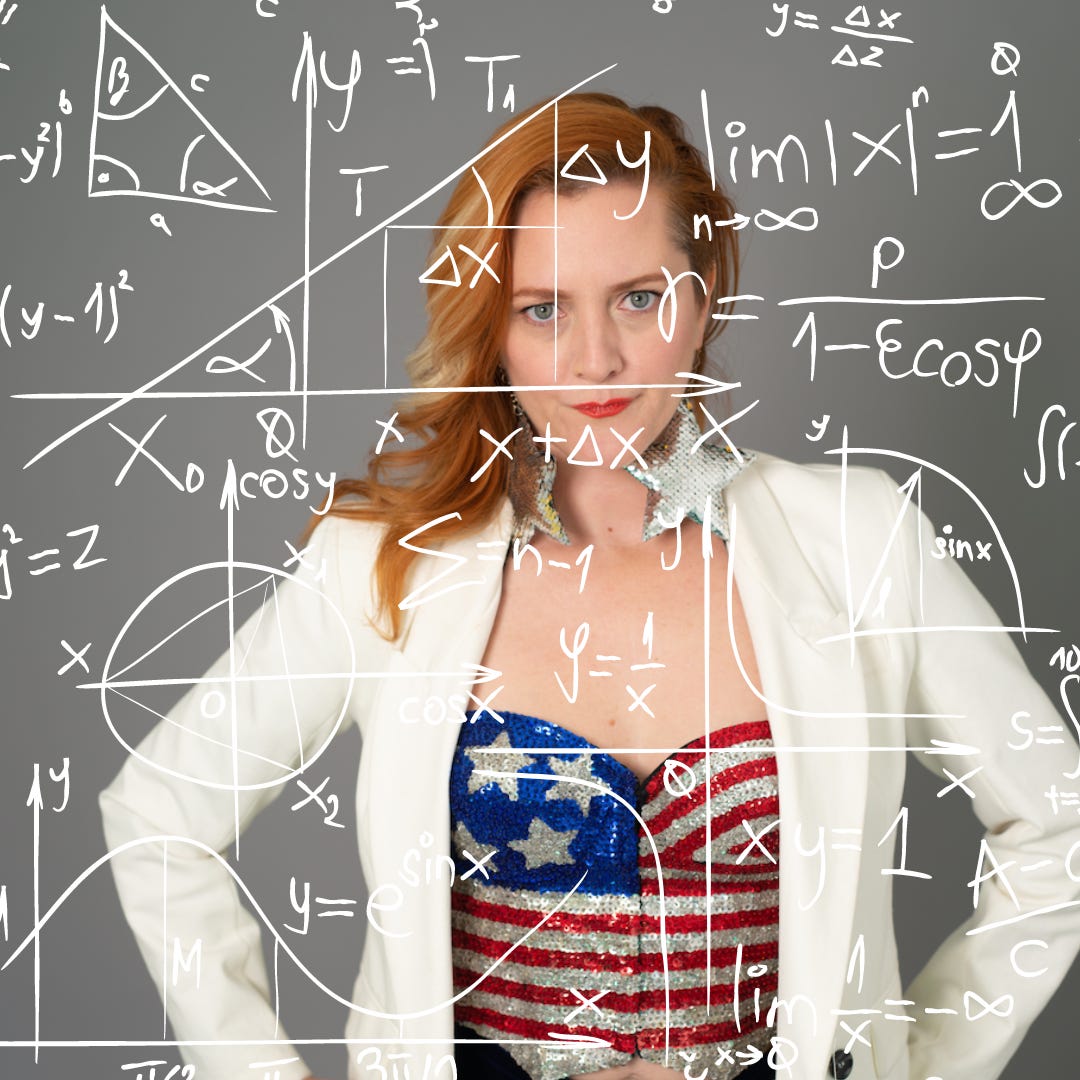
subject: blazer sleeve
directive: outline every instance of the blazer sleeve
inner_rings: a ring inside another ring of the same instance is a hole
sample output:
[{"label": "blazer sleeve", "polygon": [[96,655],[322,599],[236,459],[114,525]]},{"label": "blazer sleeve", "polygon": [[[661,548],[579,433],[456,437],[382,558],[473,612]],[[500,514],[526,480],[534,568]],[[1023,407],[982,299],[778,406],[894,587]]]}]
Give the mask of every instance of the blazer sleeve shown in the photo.
[{"label": "blazer sleeve", "polygon": [[[960,777],[976,766],[980,770],[964,783],[975,793],[971,805],[986,830],[980,847],[957,854],[965,883],[984,875],[971,916],[941,944],[906,992],[915,1022],[909,1026],[910,1076],[919,1080],[936,1076],[957,1080],[992,1080],[1000,1075],[1034,1019],[1067,973],[1080,945],[1080,821],[1075,809],[1056,807],[1046,795],[1053,787],[1077,787],[1067,776],[1077,768],[1078,750],[1069,727],[1030,672],[1008,631],[957,629],[915,634],[915,661],[907,703],[908,712],[961,714],[959,719],[909,719],[909,743],[924,747],[939,738],[978,747],[978,756],[958,758],[917,753],[921,763],[948,783],[943,768]],[[901,532],[913,625],[1000,628],[1001,621],[955,560],[931,558],[928,548],[936,532],[928,518],[912,504]],[[919,619],[920,572],[925,614]],[[886,476],[898,511],[896,484]],[[953,1013],[926,1013],[925,1008],[957,1010]]]},{"label": "blazer sleeve", "polygon": [[[243,623],[222,655],[139,744],[99,799],[115,880],[124,912],[165,1005],[177,1040],[208,1040],[226,1045],[183,1047],[183,1055],[201,1077],[250,1080],[250,1062],[298,1059],[275,1068],[282,1080],[302,1080],[310,1071],[289,1044],[251,1044],[250,1040],[287,1038],[269,1002],[268,978],[261,947],[261,926],[241,904],[238,881],[226,860],[237,834],[305,762],[309,764],[349,716],[354,680],[357,646],[370,650],[380,638],[351,616],[340,554],[343,532],[356,524],[333,516],[319,523],[294,575],[267,578],[265,603]],[[187,976],[172,985],[176,948],[187,957],[199,943],[199,981]]]}]

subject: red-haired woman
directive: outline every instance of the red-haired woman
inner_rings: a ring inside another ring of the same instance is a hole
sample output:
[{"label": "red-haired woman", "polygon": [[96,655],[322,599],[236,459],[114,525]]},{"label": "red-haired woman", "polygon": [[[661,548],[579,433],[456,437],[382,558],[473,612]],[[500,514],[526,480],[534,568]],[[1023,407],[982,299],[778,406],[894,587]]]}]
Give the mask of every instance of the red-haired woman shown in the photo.
[{"label": "red-haired woman", "polygon": [[[162,978],[161,908],[173,935],[202,941],[202,988],[168,1000],[181,1039],[271,1040],[278,1031],[254,925],[214,854],[349,717],[362,728],[356,832],[369,895],[363,963],[350,1002],[350,1076],[667,1078],[994,1078],[1069,965],[1078,945],[1077,885],[1066,864],[1080,833],[1041,794],[1073,764],[1076,752],[1044,740],[1018,757],[1001,727],[1022,710],[1031,729],[1058,719],[992,612],[954,563],[922,557],[931,528],[884,472],[860,465],[802,466],[715,439],[715,409],[690,406],[737,278],[734,213],[675,115],[601,94],[570,95],[502,128],[455,187],[431,253],[472,252],[484,263],[466,285],[428,284],[428,333],[407,364],[418,393],[397,415],[406,443],[373,456],[365,478],[340,485],[329,516],[313,520],[304,565],[237,634],[234,646],[146,740],[101,799],[111,846],[155,835],[181,838],[161,896],[161,843],[136,843],[116,868],[121,897],[153,971]],[[892,856],[908,742],[932,770],[956,772],[968,759],[925,753],[937,741],[980,750],[969,785],[987,832],[975,877],[984,877],[972,923],[949,937],[906,993],[900,984],[891,910]],[[251,1060],[275,1059],[281,1080],[308,1075],[301,1058],[251,1044],[189,1053],[215,1076],[244,1076]],[[964,1016],[969,995],[1010,1004],[980,1026]],[[1016,914],[1041,909],[1038,951]],[[849,599],[874,587],[882,602],[855,610]],[[203,707],[221,682],[231,708]]]}]

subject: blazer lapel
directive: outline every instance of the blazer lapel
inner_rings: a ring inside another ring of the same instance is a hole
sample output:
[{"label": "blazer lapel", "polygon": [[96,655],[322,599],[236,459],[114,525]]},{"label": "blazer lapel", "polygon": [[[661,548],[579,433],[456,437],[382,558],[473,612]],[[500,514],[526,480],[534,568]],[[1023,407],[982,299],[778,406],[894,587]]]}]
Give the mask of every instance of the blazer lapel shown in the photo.
[{"label": "blazer lapel", "polygon": [[834,1012],[840,1005],[852,931],[867,788],[867,741],[866,696],[861,670],[851,663],[848,642],[817,645],[820,638],[846,630],[847,615],[830,596],[807,561],[774,495],[757,470],[750,468],[724,492],[730,519],[728,590],[735,583],[745,612],[760,674],[759,695],[765,703],[776,749],[780,808],[780,886],[779,999],[787,1004],[777,1009],[778,1036],[794,1041],[799,1050],[794,1076],[817,1076],[833,1048]]}]

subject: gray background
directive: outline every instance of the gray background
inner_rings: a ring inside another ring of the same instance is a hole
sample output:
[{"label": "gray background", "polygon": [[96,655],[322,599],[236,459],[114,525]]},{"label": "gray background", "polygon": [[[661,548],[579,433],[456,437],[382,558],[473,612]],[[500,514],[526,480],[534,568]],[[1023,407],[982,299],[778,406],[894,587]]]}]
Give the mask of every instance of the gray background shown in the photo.
[{"label": "gray background", "polygon": [[[746,123],[733,194],[741,210],[817,208],[816,231],[745,229],[742,291],[766,298],[742,309],[762,318],[731,325],[715,358],[742,385],[730,405],[760,404],[732,430],[739,444],[812,461],[849,425],[851,444],[889,448],[932,460],[970,484],[1002,527],[1020,572],[1030,624],[1061,630],[1021,644],[1032,671],[1057,700],[1051,652],[1075,639],[1076,468],[1034,490],[1022,473],[1038,469],[1038,420],[1052,403],[1080,413],[1072,318],[1078,159],[1076,48],[1080,13],[1073,3],[905,2],[894,32],[914,40],[885,46],[879,68],[832,65],[851,0],[812,0],[821,28],[766,35],[780,20],[769,3],[679,0],[663,15],[646,0],[427,0],[437,95],[431,100],[425,75],[395,75],[386,58],[414,53],[415,17],[387,0],[347,3],[283,0],[262,19],[254,2],[112,3],[108,11],[171,75],[267,187],[269,203],[207,138],[192,155],[192,178],[240,176],[229,195],[277,212],[251,213],[152,198],[86,196],[100,13],[94,3],[21,3],[0,30],[0,155],[0,244],[0,280],[13,347],[2,344],[4,469],[0,515],[23,541],[7,544],[12,596],[0,602],[7,712],[0,766],[0,881],[8,892],[7,950],[31,931],[34,879],[31,811],[25,805],[33,770],[72,762],[69,807],[42,815],[40,893],[43,910],[104,850],[95,797],[124,760],[92,688],[113,640],[136,605],[173,573],[225,557],[225,516],[217,507],[227,459],[254,470],[270,465],[256,411],[276,402],[300,417],[296,399],[135,399],[24,468],[41,449],[106,403],[16,396],[132,391],[184,359],[304,272],[304,107],[289,92],[305,29],[340,83],[354,48],[363,62],[349,121],[339,135],[344,97],[321,86],[312,135],[311,252],[315,264],[425,192],[476,152],[497,121],[506,81],[513,81],[519,110],[617,63],[594,87],[679,111],[702,142],[701,89],[707,89],[720,176],[732,145],[724,124]],[[161,1038],[160,1007],[121,915],[108,873],[97,873],[73,894],[42,934],[41,1029],[44,1040],[133,1040]],[[1044,345],[1022,374],[1017,417],[1011,415],[1011,368],[994,388],[884,377],[872,351],[823,353],[811,384],[805,346],[791,347],[806,310],[776,307],[787,296],[869,293],[872,246],[885,234],[905,242],[906,260],[882,278],[879,294],[905,298],[1032,294],[1045,302],[962,308],[818,308],[819,343],[871,342],[879,318],[903,317],[901,365],[927,337],[970,351],[983,336],[1017,343],[1027,326],[1039,329]],[[898,885],[897,920],[906,977],[969,909],[979,827],[956,793],[937,801],[935,783],[918,767],[909,772],[910,861],[935,879]],[[381,231],[313,278],[309,301],[310,387],[335,390],[383,386]],[[320,895],[362,897],[352,829],[333,831],[288,810],[290,796],[275,803],[245,835],[242,875],[276,923],[289,920],[288,879],[310,880]],[[38,1060],[9,1041],[33,1039],[34,972],[30,950],[0,976],[0,1074],[42,1077],[119,1075],[119,1064],[156,1055],[136,1049],[43,1049]],[[169,93],[142,117],[99,125],[98,150],[133,164],[149,190],[176,191],[180,157],[200,126]],[[298,467],[356,475],[392,401],[388,397],[312,397],[305,446],[294,446]],[[419,285],[428,234],[395,229],[388,240],[388,386],[402,386],[400,361],[422,332]],[[204,370],[214,352],[248,357],[274,330],[265,311],[156,387],[162,392],[285,388],[289,353],[279,336],[255,368],[267,382]],[[1075,974],[1036,1024],[1005,1076],[1073,1075]],[[237,557],[281,566],[306,518],[306,500],[246,500],[237,519]],[[330,986],[348,995],[359,957],[361,920],[323,920],[293,946]],[[297,977],[283,971],[283,1019],[294,1037],[339,1036],[344,1017]],[[1050,177],[1064,195],[1049,209],[1023,202],[993,223],[978,211],[986,188],[1019,175],[1024,183]],[[809,185],[788,156],[786,182],[749,176],[748,143],[775,146],[792,131],[812,155]],[[986,537],[985,523],[943,484],[926,484],[926,508],[959,536]],[[107,344],[83,309],[96,281],[115,285],[123,268],[135,290],[119,292],[119,328]],[[178,477],[195,461],[207,476],[197,494],[179,492],[144,455],[116,482],[133,448],[109,423],[138,440],[164,414],[147,448]],[[346,733],[311,778],[345,795],[353,780],[359,740]],[[208,637],[162,659],[161,675],[199,674],[225,645]],[[1000,559],[969,570],[1007,622],[1016,616]],[[63,159],[54,179],[51,140],[36,179],[21,183],[42,125],[62,121]],[[919,85],[930,97],[914,114],[921,189],[912,195],[903,114]],[[1012,90],[1016,90],[1024,157],[1018,175],[1008,131],[989,137]],[[878,154],[856,178],[851,175],[870,149],[852,131],[879,139],[895,124],[900,166]],[[497,70],[494,112],[486,111],[486,70],[465,55],[521,54]],[[1018,76],[994,75],[989,61],[997,40],[1021,50]],[[160,631],[215,598],[212,589],[156,613]],[[355,217],[353,181],[338,170],[389,165],[365,180],[363,217]],[[304,297],[297,288],[279,302],[301,347]],[[65,534],[96,523],[95,567],[71,568],[86,539]],[[42,301],[46,317],[33,341],[20,335],[19,309]],[[306,1051],[323,1075],[344,1075],[342,1049]],[[413,225],[435,221],[446,188],[399,220]],[[33,576],[28,554],[58,546],[61,568]],[[824,119],[836,131],[840,180],[828,182]],[[155,80],[127,48],[135,92]],[[824,412],[833,422],[820,444],[804,435]],[[61,640],[86,651],[89,674],[72,665]],[[979,152],[946,161],[933,155],[968,144]],[[937,131],[981,127],[969,144]],[[194,73],[209,75],[202,93],[188,87]],[[1065,419],[1051,423],[1048,456]],[[882,459],[900,481],[912,471]],[[150,223],[162,212],[172,237]],[[72,115],[56,108],[63,87]]]}]

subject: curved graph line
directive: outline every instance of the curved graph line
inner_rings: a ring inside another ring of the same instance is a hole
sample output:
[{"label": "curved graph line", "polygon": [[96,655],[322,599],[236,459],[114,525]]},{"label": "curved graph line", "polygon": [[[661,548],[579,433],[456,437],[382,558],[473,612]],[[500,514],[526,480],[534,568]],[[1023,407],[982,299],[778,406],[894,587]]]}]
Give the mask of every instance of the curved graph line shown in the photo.
[{"label": "curved graph line", "polygon": [[[310,982],[333,1000],[351,1010],[375,1018],[396,1021],[401,1021],[425,1017],[452,1005],[472,988],[468,988],[452,998],[423,1010],[412,1012],[385,1012],[360,1005],[342,996],[326,985],[304,964],[277,930],[237,872],[221,854],[209,845],[189,837],[161,834],[129,841],[101,856],[76,877],[40,918],[28,934],[0,967],[1,973],[27,948],[38,938],[42,929],[78,887],[96,871],[111,861],[114,856],[147,845],[186,844],[206,854],[230,875],[276,943]],[[495,963],[501,963],[533,934],[539,930],[574,894],[584,880],[584,874],[564,898],[518,941],[513,943]]]},{"label": "curved graph line", "polygon": [[[737,641],[734,623],[734,591],[738,506],[734,502],[729,508],[729,526],[727,582],[727,618],[729,642],[742,680],[749,690],[766,706],[791,716],[814,718],[863,718],[867,719],[902,718],[935,718],[962,719],[967,714],[945,713],[900,713],[855,711],[857,712],[816,711],[791,707],[772,700],[766,696],[762,688],[755,684],[749,675]],[[858,748],[864,752],[868,747]]]},{"label": "curved graph line", "polygon": [[1017,572],[1011,556],[995,521],[981,501],[969,487],[947,470],[928,460],[903,452],[881,448],[865,447],[850,447],[846,445],[826,450],[826,454],[833,455],[840,454],[845,458],[852,454],[880,455],[906,461],[931,470],[948,480],[962,491],[977,507],[992,530],[1009,571],[1017,604],[1019,628],[1026,642],[1029,629],[1026,624],[1023,604]]},{"label": "curved graph line", "polygon": [[[501,778],[552,780],[593,788],[616,801],[627,809],[639,823],[650,845],[657,874],[660,911],[660,939],[662,964],[664,980],[665,1008],[665,1066],[670,1056],[670,978],[667,948],[666,917],[666,903],[662,870],[657,849],[650,829],[636,808],[604,784],[584,778],[550,774],[511,772],[502,772],[476,768],[473,774]],[[472,985],[477,986],[505,958],[505,954]],[[584,880],[584,875],[563,901],[573,894]]]},{"label": "curved graph line", "polygon": [[[218,608],[227,605],[229,601],[228,597],[223,597],[196,614],[167,635],[161,638],[130,663],[114,672],[109,681],[110,685],[119,685],[121,677],[147,659],[186,629]],[[233,597],[234,601],[247,593],[266,585],[274,575],[268,572],[267,577],[252,585],[234,592]],[[263,600],[260,604],[260,609],[265,602],[266,596],[264,592]]]}]

